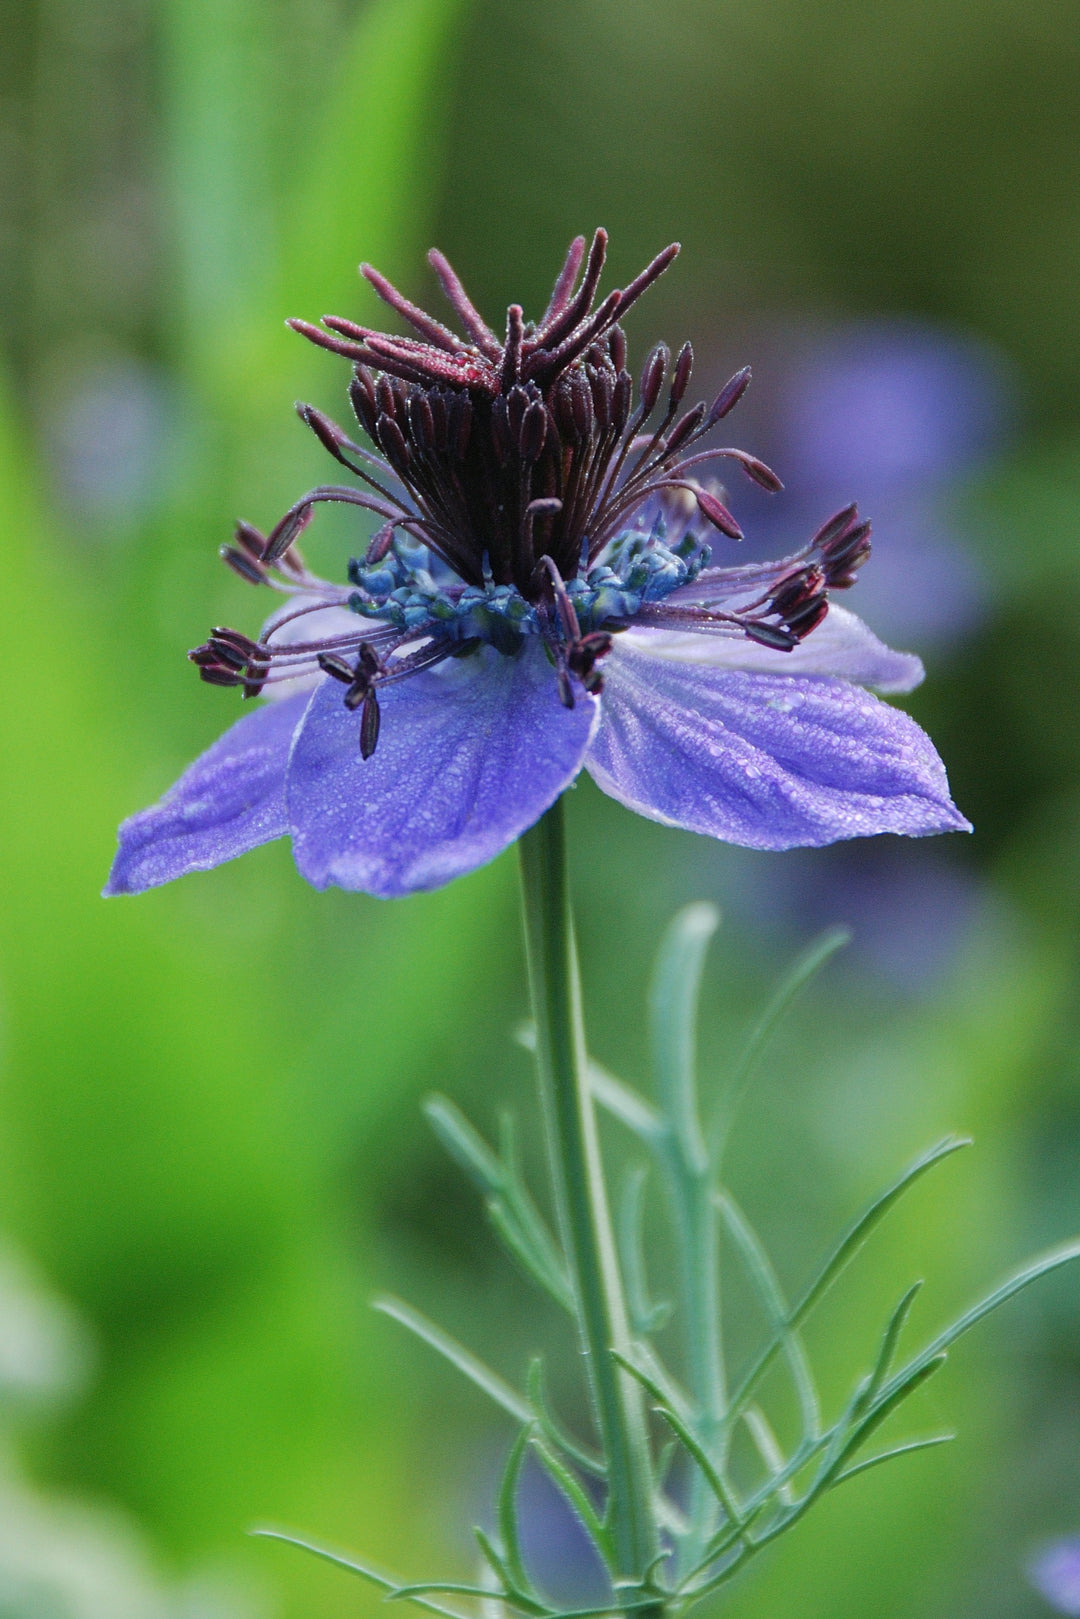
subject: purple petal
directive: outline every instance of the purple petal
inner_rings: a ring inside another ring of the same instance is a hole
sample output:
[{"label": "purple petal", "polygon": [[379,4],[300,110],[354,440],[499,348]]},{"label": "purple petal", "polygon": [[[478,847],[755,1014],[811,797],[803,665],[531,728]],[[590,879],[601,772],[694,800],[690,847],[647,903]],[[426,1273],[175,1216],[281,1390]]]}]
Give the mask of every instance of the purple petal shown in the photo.
[{"label": "purple petal", "polygon": [[295,859],[302,874],[319,889],[331,884],[390,897],[438,886],[490,860],[539,818],[578,772],[597,723],[597,703],[580,692],[573,711],[560,705],[554,670],[535,641],[516,658],[503,657],[490,648],[408,678],[381,693],[382,721],[376,753],[365,762],[359,753],[359,717],[344,708],[340,685],[329,680],[315,695],[292,752],[287,790]]},{"label": "purple petal", "polygon": [[644,651],[687,662],[766,673],[835,677],[889,692],[908,692],[924,679],[923,665],[917,656],[894,651],[884,644],[857,615],[832,602],[825,620],[791,651],[780,651],[739,636],[660,630],[631,630],[620,644],[638,646]]},{"label": "purple petal", "polygon": [[119,848],[104,894],[139,893],[192,871],[212,868],[288,831],[284,799],[285,770],[293,735],[309,698],[304,694],[258,708],[244,716],[186,771],[161,801],[126,820],[119,831]]},{"label": "purple petal", "polygon": [[1080,1616],[1080,1540],[1073,1538],[1054,1543],[1044,1548],[1029,1564],[1029,1576],[1032,1584],[1051,1604],[1065,1615]]},{"label": "purple petal", "polygon": [[944,768],[927,735],[907,716],[846,681],[701,667],[646,653],[619,640],[606,660],[602,720],[586,766],[604,791],[647,817],[745,846],[772,849],[822,845],[848,838],[887,832],[916,836],[970,828],[950,800]]}]

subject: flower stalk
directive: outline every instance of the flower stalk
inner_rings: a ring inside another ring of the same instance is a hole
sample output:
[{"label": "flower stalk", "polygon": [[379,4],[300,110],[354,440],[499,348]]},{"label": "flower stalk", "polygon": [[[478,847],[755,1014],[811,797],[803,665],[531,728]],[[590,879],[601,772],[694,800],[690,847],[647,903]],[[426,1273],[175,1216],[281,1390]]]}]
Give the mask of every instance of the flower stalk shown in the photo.
[{"label": "flower stalk", "polygon": [[571,1276],[591,1394],[605,1458],[609,1488],[606,1522],[614,1565],[621,1582],[641,1582],[659,1552],[652,1498],[653,1485],[642,1390],[613,1357],[629,1354],[630,1340],[627,1312],[602,1167],[586,1052],[566,853],[564,808],[561,797],[520,840],[524,916],[530,992],[537,1033],[537,1065],[557,1218]]}]

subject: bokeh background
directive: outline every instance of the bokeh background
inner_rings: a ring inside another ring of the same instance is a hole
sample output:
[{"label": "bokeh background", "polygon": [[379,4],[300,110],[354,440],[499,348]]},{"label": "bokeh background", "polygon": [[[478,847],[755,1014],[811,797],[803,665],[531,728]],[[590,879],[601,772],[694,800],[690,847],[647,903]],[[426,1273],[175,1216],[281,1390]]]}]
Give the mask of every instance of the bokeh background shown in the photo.
[{"label": "bokeh background", "polygon": [[[884,635],[923,654],[931,678],[909,705],[936,738],[976,835],[910,845],[886,838],[809,854],[745,854],[639,821],[583,784],[571,804],[591,1043],[604,1062],[649,1085],[642,1007],[651,951],[677,903],[711,897],[726,915],[707,978],[702,1070],[712,1086],[782,965],[824,925],[849,922],[856,938],[787,1022],[730,1142],[729,1176],[794,1286],[839,1223],[906,1158],[949,1128],[972,1132],[977,1146],[919,1190],[851,1276],[813,1335],[828,1387],[840,1391],[909,1275],[928,1273],[923,1331],[1027,1251],[1080,1230],[1080,991],[1077,954],[1080,779],[1080,11],[1054,0],[364,0],[2,0],[0,7],[0,474],[4,601],[0,740],[0,1611],[6,1619],[322,1619],[373,1611],[374,1597],[350,1576],[244,1532],[269,1519],[351,1547],[415,1577],[468,1566],[468,1523],[483,1516],[508,1434],[496,1411],[366,1303],[383,1286],[408,1295],[515,1378],[553,1325],[486,1232],[482,1212],[428,1134],[417,1104],[437,1084],[490,1129],[508,1104],[535,1135],[527,1058],[511,1037],[524,1009],[513,855],[446,891],[393,904],[304,889],[282,845],[135,901],[99,899],[118,819],[156,796],[234,714],[233,694],[200,687],[182,656],[213,621],[256,627],[260,606],[215,558],[237,515],[266,527],[324,468],[290,404],[299,396],[341,413],[346,370],[284,330],[286,315],[375,315],[361,256],[430,298],[422,249],[441,244],[490,316],[513,298],[536,310],[573,233],[608,226],[614,285],[674,237],[684,256],[628,322],[633,350],[693,335],[703,392],[748,359],[756,366],[736,436],[786,477],[781,497],[732,484],[729,501],[763,546],[790,545],[855,496],[875,520],[878,549],[853,602]],[[821,1508],[726,1599],[738,1619],[1005,1619],[1049,1612],[1024,1579],[1025,1562],[1046,1538],[1080,1529],[1080,1276],[1062,1275],[962,1346],[912,1418],[961,1430],[957,1445],[874,1473]],[[571,1569],[574,1537],[535,1481],[534,1553]],[[327,517],[313,545],[338,570],[361,532]],[[566,1350],[553,1373],[565,1410],[581,1403]]]}]

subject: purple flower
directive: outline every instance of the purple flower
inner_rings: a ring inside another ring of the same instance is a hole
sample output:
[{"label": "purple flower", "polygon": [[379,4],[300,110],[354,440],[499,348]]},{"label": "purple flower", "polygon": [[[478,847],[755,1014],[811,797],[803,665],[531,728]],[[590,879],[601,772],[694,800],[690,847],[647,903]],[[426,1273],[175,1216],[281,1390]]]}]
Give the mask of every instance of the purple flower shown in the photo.
[{"label": "purple flower", "polygon": [[[429,257],[467,337],[461,339],[364,266],[375,289],[420,335],[395,338],[328,316],[322,329],[293,322],[307,337],[355,362],[349,398],[374,452],[308,405],[300,413],[328,451],[364,485],[321,485],[291,508],[267,537],[243,523],[222,556],[244,578],[288,598],[256,639],[222,628],[190,655],[206,681],[274,699],[238,721],[156,805],[125,822],[107,893],[136,892],[290,834],[299,871],[320,889],[331,883],[388,897],[437,886],[491,859],[538,819],[584,767],[607,793],[648,817],[750,847],[778,849],[886,832],[921,835],[965,828],[932,743],[910,718],[864,690],[909,691],[923,676],[918,659],[890,651],[853,615],[829,604],[829,592],[849,587],[869,553],[869,528],[851,505],[827,521],[804,549],[775,563],[715,567],[701,524],[732,541],[742,536],[719,493],[689,474],[722,457],[766,489],[781,487],[773,472],[745,451],[700,445],[747,388],[749,370],[737,373],[711,404],[681,409],[693,365],[689,344],[674,361],[662,344],[648,355],[635,401],[619,317],[665,269],[678,249],[669,247],[631,283],[593,307],[607,243],[604,232],[574,242],[539,323],[510,306],[504,340],[487,327],[441,254]],[[383,520],[364,557],[350,562],[348,586],[331,585],[308,571],[295,542],[322,502],[357,504]]]},{"label": "purple flower", "polygon": [[1029,1564],[1029,1577],[1035,1588],[1061,1613],[1072,1616],[1080,1616],[1080,1540],[1073,1538],[1053,1543],[1045,1547]]}]

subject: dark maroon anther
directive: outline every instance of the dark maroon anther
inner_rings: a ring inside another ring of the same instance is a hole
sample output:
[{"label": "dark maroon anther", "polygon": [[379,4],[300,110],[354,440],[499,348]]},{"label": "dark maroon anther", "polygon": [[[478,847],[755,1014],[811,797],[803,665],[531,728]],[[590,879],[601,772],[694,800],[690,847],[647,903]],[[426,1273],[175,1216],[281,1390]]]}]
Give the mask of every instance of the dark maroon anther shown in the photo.
[{"label": "dark maroon anther", "polygon": [[802,568],[791,573],[781,580],[770,597],[770,608],[784,619],[792,612],[804,605],[807,600],[823,588],[824,577],[819,568]]},{"label": "dark maroon anther", "polygon": [[411,461],[411,454],[407,443],[397,422],[390,415],[384,414],[377,419],[377,440],[395,472],[401,475],[407,472]]},{"label": "dark maroon anther", "polygon": [[394,522],[390,521],[380,527],[373,536],[366,550],[364,560],[366,566],[373,566],[384,560],[388,554],[393,544],[396,526]]},{"label": "dark maroon anther", "polygon": [[705,416],[706,408],[702,402],[685,414],[676,425],[664,443],[664,459],[676,454],[680,447],[697,432]]},{"label": "dark maroon anther", "polygon": [[323,653],[318,653],[317,658],[318,665],[326,674],[348,686],[352,686],[354,679],[354,671],[344,659],[336,655]]},{"label": "dark maroon anther", "polygon": [[325,449],[341,464],[350,470],[356,470],[345,452],[356,448],[346,434],[333,420],[313,406],[298,401],[295,407],[300,418],[313,432]]},{"label": "dark maroon anther", "polygon": [[440,454],[445,454],[448,447],[448,429],[449,417],[447,395],[443,389],[435,389],[429,394],[429,403],[432,415],[434,442],[435,450]]},{"label": "dark maroon anther", "polygon": [[670,361],[670,351],[664,343],[658,343],[646,359],[640,385],[640,394],[642,417],[647,418],[652,412],[656,405]]},{"label": "dark maroon anther", "polygon": [[500,397],[495,400],[491,412],[491,441],[496,457],[500,464],[505,466],[510,459],[513,449],[513,443],[509,415],[509,408],[505,398]]},{"label": "dark maroon anther", "polygon": [[612,416],[615,379],[608,369],[590,371],[588,378],[592,396],[593,408],[598,428],[602,432],[606,432],[612,424]]},{"label": "dark maroon anther", "polygon": [[685,342],[676,360],[670,394],[670,403],[672,407],[677,407],[683,399],[691,377],[693,366],[693,351],[690,342]]},{"label": "dark maroon anther", "polygon": [[706,425],[710,427],[714,425],[729,413],[739,401],[749,385],[752,378],[751,366],[746,366],[732,376],[714,400],[706,418]]},{"label": "dark maroon anther", "polygon": [[869,537],[871,532],[871,525],[867,520],[842,531],[827,543],[818,547],[827,565],[842,570],[856,555],[865,558],[870,549]]},{"label": "dark maroon anther", "polygon": [[824,550],[831,546],[842,534],[846,534],[857,518],[857,505],[852,503],[839,511],[825,521],[809,542],[809,547]]},{"label": "dark maroon anther", "polygon": [[375,406],[377,415],[384,415],[392,419],[396,416],[398,406],[392,379],[389,375],[383,374],[378,377],[375,387]]},{"label": "dark maroon anther", "polygon": [[467,453],[471,437],[473,409],[468,394],[461,393],[454,396],[449,411],[448,436],[448,449],[450,454],[460,461],[464,461]]},{"label": "dark maroon anther", "polygon": [[524,462],[532,463],[538,460],[543,450],[547,427],[547,412],[541,400],[536,399],[529,404],[523,416],[519,433],[519,452]]},{"label": "dark maroon anther", "polygon": [[798,638],[786,629],[761,622],[750,622],[744,624],[745,636],[763,646],[782,651],[791,651],[797,644]]},{"label": "dark maroon anther", "polygon": [[416,448],[423,456],[429,454],[435,449],[435,432],[434,419],[431,404],[427,395],[417,389],[410,397],[408,403],[408,418],[411,437]]},{"label": "dark maroon anther", "polygon": [[382,661],[372,645],[368,642],[364,642],[359,646],[357,663],[358,677],[361,672],[370,680],[383,671]]},{"label": "dark maroon anther", "polygon": [[654,258],[637,277],[622,290],[622,308],[629,308],[670,266],[681,250],[680,243],[672,243]]},{"label": "dark maroon anther", "polygon": [[575,431],[581,440],[587,440],[593,431],[594,421],[592,393],[586,377],[581,371],[575,370],[570,376],[570,404]]},{"label": "dark maroon anther", "polygon": [[200,678],[205,682],[212,685],[224,687],[233,687],[243,685],[245,681],[243,675],[230,667],[219,664],[211,664],[199,667]]},{"label": "dark maroon anther", "polygon": [[695,498],[700,511],[715,528],[728,537],[740,541],[743,537],[743,532],[736,520],[727,508],[716,496],[705,490],[695,489]]},{"label": "dark maroon anther", "polygon": [[627,342],[625,334],[621,326],[615,325],[608,334],[608,347],[612,365],[617,374],[626,369],[627,352]]},{"label": "dark maroon anther", "polygon": [[564,376],[555,387],[552,403],[557,435],[572,444],[578,437],[575,421],[572,399],[572,389],[569,377]]},{"label": "dark maroon anther", "polygon": [[234,532],[234,538],[236,545],[255,561],[261,560],[266,547],[266,536],[253,525],[240,519],[235,525]]},{"label": "dark maroon anther", "polygon": [[362,707],[359,742],[362,759],[366,761],[374,754],[377,745],[381,720],[379,705],[375,690],[371,687],[365,694]]},{"label": "dark maroon anther", "polygon": [[383,671],[381,661],[374,649],[369,643],[363,643],[360,647],[355,664],[351,671],[346,666],[349,682],[349,686],[344,698],[345,707],[351,711],[365,704],[376,679]]},{"label": "dark maroon anther", "polygon": [[532,386],[524,387],[519,384],[511,388],[505,397],[511,436],[514,441],[520,441],[521,428],[526,409],[533,399],[540,399],[539,391]]},{"label": "dark maroon anther", "polygon": [[576,641],[569,646],[567,654],[567,664],[571,671],[584,681],[592,671],[597,661],[609,652],[613,643],[612,635],[604,631],[594,631]]},{"label": "dark maroon anther", "polygon": [[782,492],[783,484],[777,476],[766,464],[755,457],[746,455],[738,457],[747,476],[762,488],[771,493]]},{"label": "dark maroon anther", "polygon": [[615,381],[611,411],[612,424],[617,434],[622,435],[630,415],[632,404],[633,386],[632,379],[628,371],[621,369]]},{"label": "dark maroon anther", "polygon": [[313,508],[305,502],[301,502],[287,513],[271,531],[267,539],[262,560],[267,565],[274,563],[283,557],[311,520]]},{"label": "dark maroon anther", "polygon": [[227,545],[219,547],[219,555],[231,569],[247,582],[256,585],[267,584],[266,573],[260,565],[245,552]]},{"label": "dark maroon anther", "polygon": [[265,648],[241,632],[225,626],[215,626],[211,632],[211,642],[229,646],[248,660],[265,657]]},{"label": "dark maroon anther", "polygon": [[349,394],[353,410],[359,424],[370,438],[374,439],[378,411],[376,406],[374,381],[365,367],[358,367],[350,385]]},{"label": "dark maroon anther", "polygon": [[803,607],[786,618],[787,628],[801,641],[819,626],[828,613],[829,605],[827,598],[823,595],[819,595],[805,603]]}]

